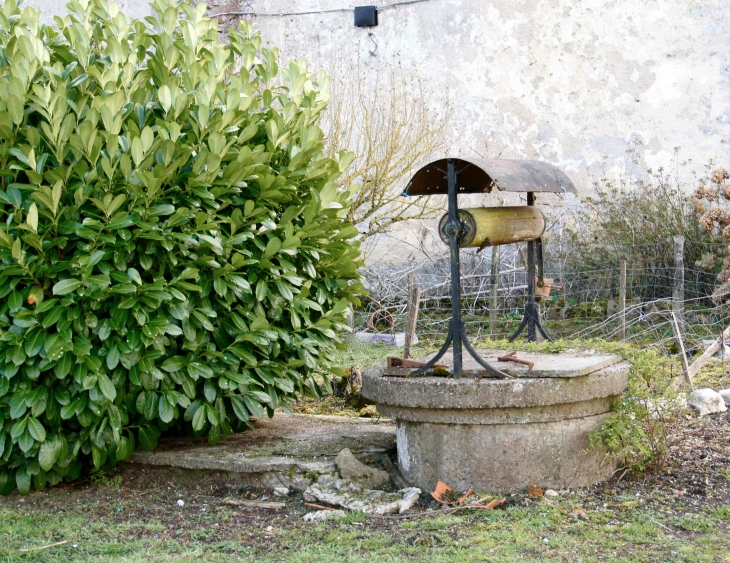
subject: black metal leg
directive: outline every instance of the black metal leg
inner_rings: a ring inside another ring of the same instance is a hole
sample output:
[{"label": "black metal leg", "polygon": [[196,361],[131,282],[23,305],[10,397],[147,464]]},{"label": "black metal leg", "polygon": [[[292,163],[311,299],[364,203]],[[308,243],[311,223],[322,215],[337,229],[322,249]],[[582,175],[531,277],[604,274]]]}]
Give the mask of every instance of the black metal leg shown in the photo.
[{"label": "black metal leg", "polygon": [[430,360],[425,365],[418,368],[411,373],[414,375],[419,375],[423,373],[434,366],[439,359],[443,356],[450,346],[452,342],[453,338],[453,322],[450,322],[448,335],[445,342],[442,346],[438,353]]},{"label": "black metal leg", "polygon": [[527,295],[527,300],[525,306],[528,328],[528,341],[532,342],[536,340],[536,331],[535,314],[528,314],[528,310],[535,308],[535,254],[534,241],[527,242],[527,279],[528,277],[527,284],[528,288]]},{"label": "black metal leg", "polygon": [[501,379],[509,377],[508,375],[498,369],[491,366],[482,358],[479,355],[468,340],[463,323],[462,322],[461,333],[463,342],[467,350],[476,361],[489,372],[496,377]]},{"label": "black metal leg", "polygon": [[554,342],[552,340],[546,333],[540,322],[539,314],[537,314],[537,319],[536,326],[540,333],[544,339],[550,342]]},{"label": "black metal leg", "polygon": [[[527,242],[527,295],[525,305],[525,309],[522,320],[518,328],[513,335],[509,338],[509,342],[513,342],[522,332],[527,326],[528,330],[528,341],[533,342],[537,340],[537,331],[548,341],[552,341],[547,335],[541,324],[536,301],[535,288],[536,268],[539,288],[544,286],[544,268],[542,239],[539,238],[534,241]],[[535,204],[535,197],[533,192],[528,192],[527,197],[527,203],[529,207]],[[537,265],[535,260],[537,253]]]},{"label": "black metal leg", "polygon": [[452,338],[453,362],[454,377],[459,378],[462,372],[461,307],[460,299],[461,295],[460,272],[459,238],[461,234],[461,224],[458,217],[457,180],[454,159],[449,159],[447,165],[448,199],[448,218],[446,229],[449,236],[452,310],[451,328]]},{"label": "black metal leg", "polygon": [[466,337],[461,316],[461,305],[460,300],[461,294],[460,279],[459,240],[461,233],[461,224],[458,217],[457,182],[457,176],[454,159],[447,159],[448,201],[448,217],[444,229],[449,238],[451,290],[452,302],[452,316],[449,326],[449,332],[445,343],[437,354],[425,365],[418,368],[412,373],[416,375],[424,373],[434,365],[444,354],[451,343],[453,350],[453,378],[461,378],[463,365],[462,350],[462,344],[466,345],[468,351],[480,365],[497,377],[508,377],[504,373],[488,365],[476,352]]},{"label": "black metal leg", "polygon": [[520,335],[527,325],[528,321],[527,315],[528,314],[524,313],[520,324],[518,328],[509,339],[510,340],[507,341],[512,342]]},{"label": "black metal leg", "polygon": [[[540,332],[544,339],[552,343],[552,340],[546,333],[541,324],[540,317],[536,303],[528,301],[525,305],[525,311],[520,325],[513,335],[509,338],[509,342],[513,342],[522,332],[527,325],[532,322],[535,329]],[[529,339],[529,331],[528,333],[528,341],[535,341],[536,338]]]}]

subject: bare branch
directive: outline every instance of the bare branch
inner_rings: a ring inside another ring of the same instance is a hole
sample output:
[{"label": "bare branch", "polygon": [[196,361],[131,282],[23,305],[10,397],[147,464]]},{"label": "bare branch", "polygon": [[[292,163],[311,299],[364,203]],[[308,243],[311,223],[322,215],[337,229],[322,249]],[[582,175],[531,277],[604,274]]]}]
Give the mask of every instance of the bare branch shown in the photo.
[{"label": "bare branch", "polygon": [[360,185],[347,216],[359,229],[364,239],[386,231],[396,223],[408,219],[434,217],[442,208],[441,201],[434,198],[411,198],[403,196],[406,184],[416,170],[430,161],[446,144],[446,127],[449,115],[449,103],[444,103],[444,112],[439,114],[429,108],[430,95],[419,82],[408,79],[401,71],[392,69],[377,73],[372,83],[357,67],[347,72],[333,72],[332,93],[328,108],[324,115],[323,126],[330,156],[345,148],[356,154],[350,167],[340,178],[341,186],[346,189],[355,184]]}]

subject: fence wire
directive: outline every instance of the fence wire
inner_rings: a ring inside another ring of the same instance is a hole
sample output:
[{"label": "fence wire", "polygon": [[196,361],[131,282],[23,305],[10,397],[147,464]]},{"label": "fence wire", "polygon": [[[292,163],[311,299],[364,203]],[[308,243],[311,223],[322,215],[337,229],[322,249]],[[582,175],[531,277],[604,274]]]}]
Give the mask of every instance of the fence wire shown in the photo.
[{"label": "fence wire", "polygon": [[[554,245],[553,249],[546,245],[545,278],[552,281],[549,293],[539,301],[542,325],[552,340],[598,338],[619,341],[622,315],[619,309],[620,260],[627,260],[625,326],[625,341],[658,348],[671,355],[678,352],[672,328],[672,310],[680,310],[678,320],[688,354],[704,350],[730,323],[730,306],[713,301],[721,255],[726,251],[724,245],[685,241],[680,264],[675,261],[675,243],[670,240],[652,245],[627,245],[622,247]],[[417,263],[380,265],[362,269],[361,274],[369,295],[362,310],[355,314],[356,331],[399,333],[405,330],[409,280],[412,276],[421,291],[420,308],[416,332],[420,339],[436,344],[444,340],[451,313],[450,277],[448,255],[444,253]],[[524,248],[517,245],[500,246],[498,274],[492,275],[493,250],[478,252],[466,248],[461,254],[462,312],[468,335],[473,342],[487,337],[508,338],[516,331],[522,317],[527,288]],[[676,295],[676,278],[683,277],[683,295]]]}]

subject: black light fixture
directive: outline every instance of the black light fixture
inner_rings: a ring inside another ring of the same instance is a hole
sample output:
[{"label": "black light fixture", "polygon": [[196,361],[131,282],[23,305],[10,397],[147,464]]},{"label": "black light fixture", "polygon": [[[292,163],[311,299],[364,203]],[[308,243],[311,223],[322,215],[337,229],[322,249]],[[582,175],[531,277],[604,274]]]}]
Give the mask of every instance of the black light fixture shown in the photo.
[{"label": "black light fixture", "polygon": [[378,25],[378,14],[376,6],[360,6],[354,8],[354,23],[356,27],[372,27]]}]

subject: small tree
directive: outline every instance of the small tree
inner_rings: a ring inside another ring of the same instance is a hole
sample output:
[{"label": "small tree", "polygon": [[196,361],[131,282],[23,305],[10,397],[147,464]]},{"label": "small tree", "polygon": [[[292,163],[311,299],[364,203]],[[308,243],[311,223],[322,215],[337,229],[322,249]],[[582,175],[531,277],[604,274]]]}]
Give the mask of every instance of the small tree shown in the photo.
[{"label": "small tree", "polygon": [[406,184],[415,170],[429,162],[447,143],[446,129],[449,113],[448,102],[444,103],[443,111],[439,114],[429,108],[430,96],[421,83],[407,80],[399,71],[391,70],[376,73],[373,83],[358,69],[334,74],[331,99],[323,120],[329,154],[334,155],[342,147],[347,147],[356,154],[351,165],[342,172],[340,186],[352,186],[352,204],[347,213],[347,219],[358,227],[363,239],[382,233],[396,223],[409,219],[431,217],[443,209],[430,198],[409,198],[403,196]]},{"label": "small tree", "polygon": [[71,1],[67,19],[56,18],[57,28],[41,25],[35,9],[18,10],[15,0],[7,0],[0,12],[0,212],[0,493],[76,478],[85,462],[100,468],[131,457],[136,444],[153,449],[161,432],[207,433],[211,443],[280,407],[286,411],[299,394],[319,394],[315,373],[327,368],[350,304],[357,304],[358,231],[346,219],[349,201],[337,187],[339,173],[351,163],[345,153],[326,157],[322,132],[317,123],[327,101],[326,76],[313,77],[303,62],[293,62],[280,74],[275,50],[260,49],[261,39],[247,23],[229,34],[230,44],[219,44],[216,23],[204,15],[204,4],[197,8],[178,0],[158,0],[152,5],[157,17],[131,22],[104,0]]}]

